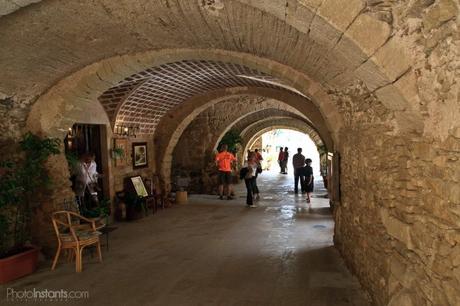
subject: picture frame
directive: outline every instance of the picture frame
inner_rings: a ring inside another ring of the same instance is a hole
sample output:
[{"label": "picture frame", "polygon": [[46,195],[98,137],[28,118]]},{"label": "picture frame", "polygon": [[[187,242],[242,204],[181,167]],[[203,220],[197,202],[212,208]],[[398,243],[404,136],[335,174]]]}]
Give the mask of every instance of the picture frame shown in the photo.
[{"label": "picture frame", "polygon": [[133,167],[134,169],[148,167],[148,158],[147,145],[146,141],[141,143],[133,143],[132,146],[132,155]]},{"label": "picture frame", "polygon": [[139,197],[146,197],[149,195],[142,178],[141,176],[135,176],[130,178],[136,192]]}]

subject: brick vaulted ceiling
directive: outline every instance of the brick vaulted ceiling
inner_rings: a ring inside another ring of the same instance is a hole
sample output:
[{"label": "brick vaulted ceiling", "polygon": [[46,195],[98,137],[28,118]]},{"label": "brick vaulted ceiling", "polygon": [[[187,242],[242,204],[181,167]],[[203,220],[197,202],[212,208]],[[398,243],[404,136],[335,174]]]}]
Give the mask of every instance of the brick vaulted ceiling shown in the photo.
[{"label": "brick vaulted ceiling", "polygon": [[141,133],[153,133],[161,118],[170,110],[185,101],[193,97],[210,91],[224,88],[245,86],[254,87],[265,87],[292,91],[299,95],[300,93],[277,79],[256,70],[240,65],[232,63],[215,61],[194,61],[184,60],[153,67],[128,77],[102,94],[99,98],[109,117],[110,121],[117,125],[134,126],[139,128]]}]

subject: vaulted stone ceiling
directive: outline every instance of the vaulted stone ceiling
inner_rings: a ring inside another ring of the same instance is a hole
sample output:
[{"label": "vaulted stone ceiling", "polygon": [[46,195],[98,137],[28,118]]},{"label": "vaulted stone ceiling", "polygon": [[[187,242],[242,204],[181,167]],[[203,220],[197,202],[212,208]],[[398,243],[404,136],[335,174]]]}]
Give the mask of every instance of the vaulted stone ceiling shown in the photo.
[{"label": "vaulted stone ceiling", "polygon": [[203,60],[199,61],[184,60],[161,65],[144,70],[125,79],[102,94],[99,98],[109,117],[110,121],[117,125],[138,126],[141,133],[153,133],[157,124],[168,111],[194,96],[214,90],[235,87],[263,87],[284,90],[288,90],[300,95],[298,91],[277,79],[259,71],[241,65],[228,62],[210,61]]}]

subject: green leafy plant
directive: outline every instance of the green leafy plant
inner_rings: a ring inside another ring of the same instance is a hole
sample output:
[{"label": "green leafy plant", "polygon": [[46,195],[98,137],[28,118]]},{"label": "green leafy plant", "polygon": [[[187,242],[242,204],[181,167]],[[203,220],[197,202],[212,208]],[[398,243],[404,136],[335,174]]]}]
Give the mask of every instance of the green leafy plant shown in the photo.
[{"label": "green leafy plant", "polygon": [[66,152],[65,156],[69,167],[70,172],[73,173],[73,170],[77,167],[79,160],[77,154],[74,152]]},{"label": "green leafy plant", "polygon": [[242,144],[242,139],[238,132],[237,132],[233,130],[229,130],[223,137],[219,144],[219,149],[225,143],[228,147],[228,151],[233,153],[237,153],[238,149],[238,144]]},{"label": "green leafy plant", "polygon": [[30,239],[30,225],[31,211],[36,201],[37,193],[44,188],[49,189],[51,185],[51,180],[46,169],[45,163],[51,155],[60,154],[60,140],[52,138],[42,138],[31,133],[26,133],[19,144],[21,150],[22,156],[16,160],[8,160],[0,162],[0,258],[8,256],[22,249],[26,241]]},{"label": "green leafy plant", "polygon": [[121,159],[125,157],[125,152],[122,148],[116,147],[118,148],[113,148],[112,151],[112,157],[115,159]]},{"label": "green leafy plant", "polygon": [[317,147],[317,148],[319,155],[322,155],[327,153],[327,150],[325,145],[321,145]]}]

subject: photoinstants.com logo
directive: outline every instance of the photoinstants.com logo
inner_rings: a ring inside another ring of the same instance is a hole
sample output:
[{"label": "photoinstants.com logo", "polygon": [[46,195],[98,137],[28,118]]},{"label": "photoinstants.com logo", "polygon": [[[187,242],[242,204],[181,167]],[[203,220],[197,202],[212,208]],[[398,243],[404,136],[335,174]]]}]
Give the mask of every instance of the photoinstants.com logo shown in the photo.
[{"label": "photoinstants.com logo", "polygon": [[67,301],[81,299],[89,299],[89,291],[68,290],[62,289],[52,289],[54,290],[46,289],[36,289],[38,288],[18,290],[13,288],[7,288],[6,293],[7,301],[13,302],[14,301],[18,302],[19,301],[47,301],[51,302],[56,301]]}]

